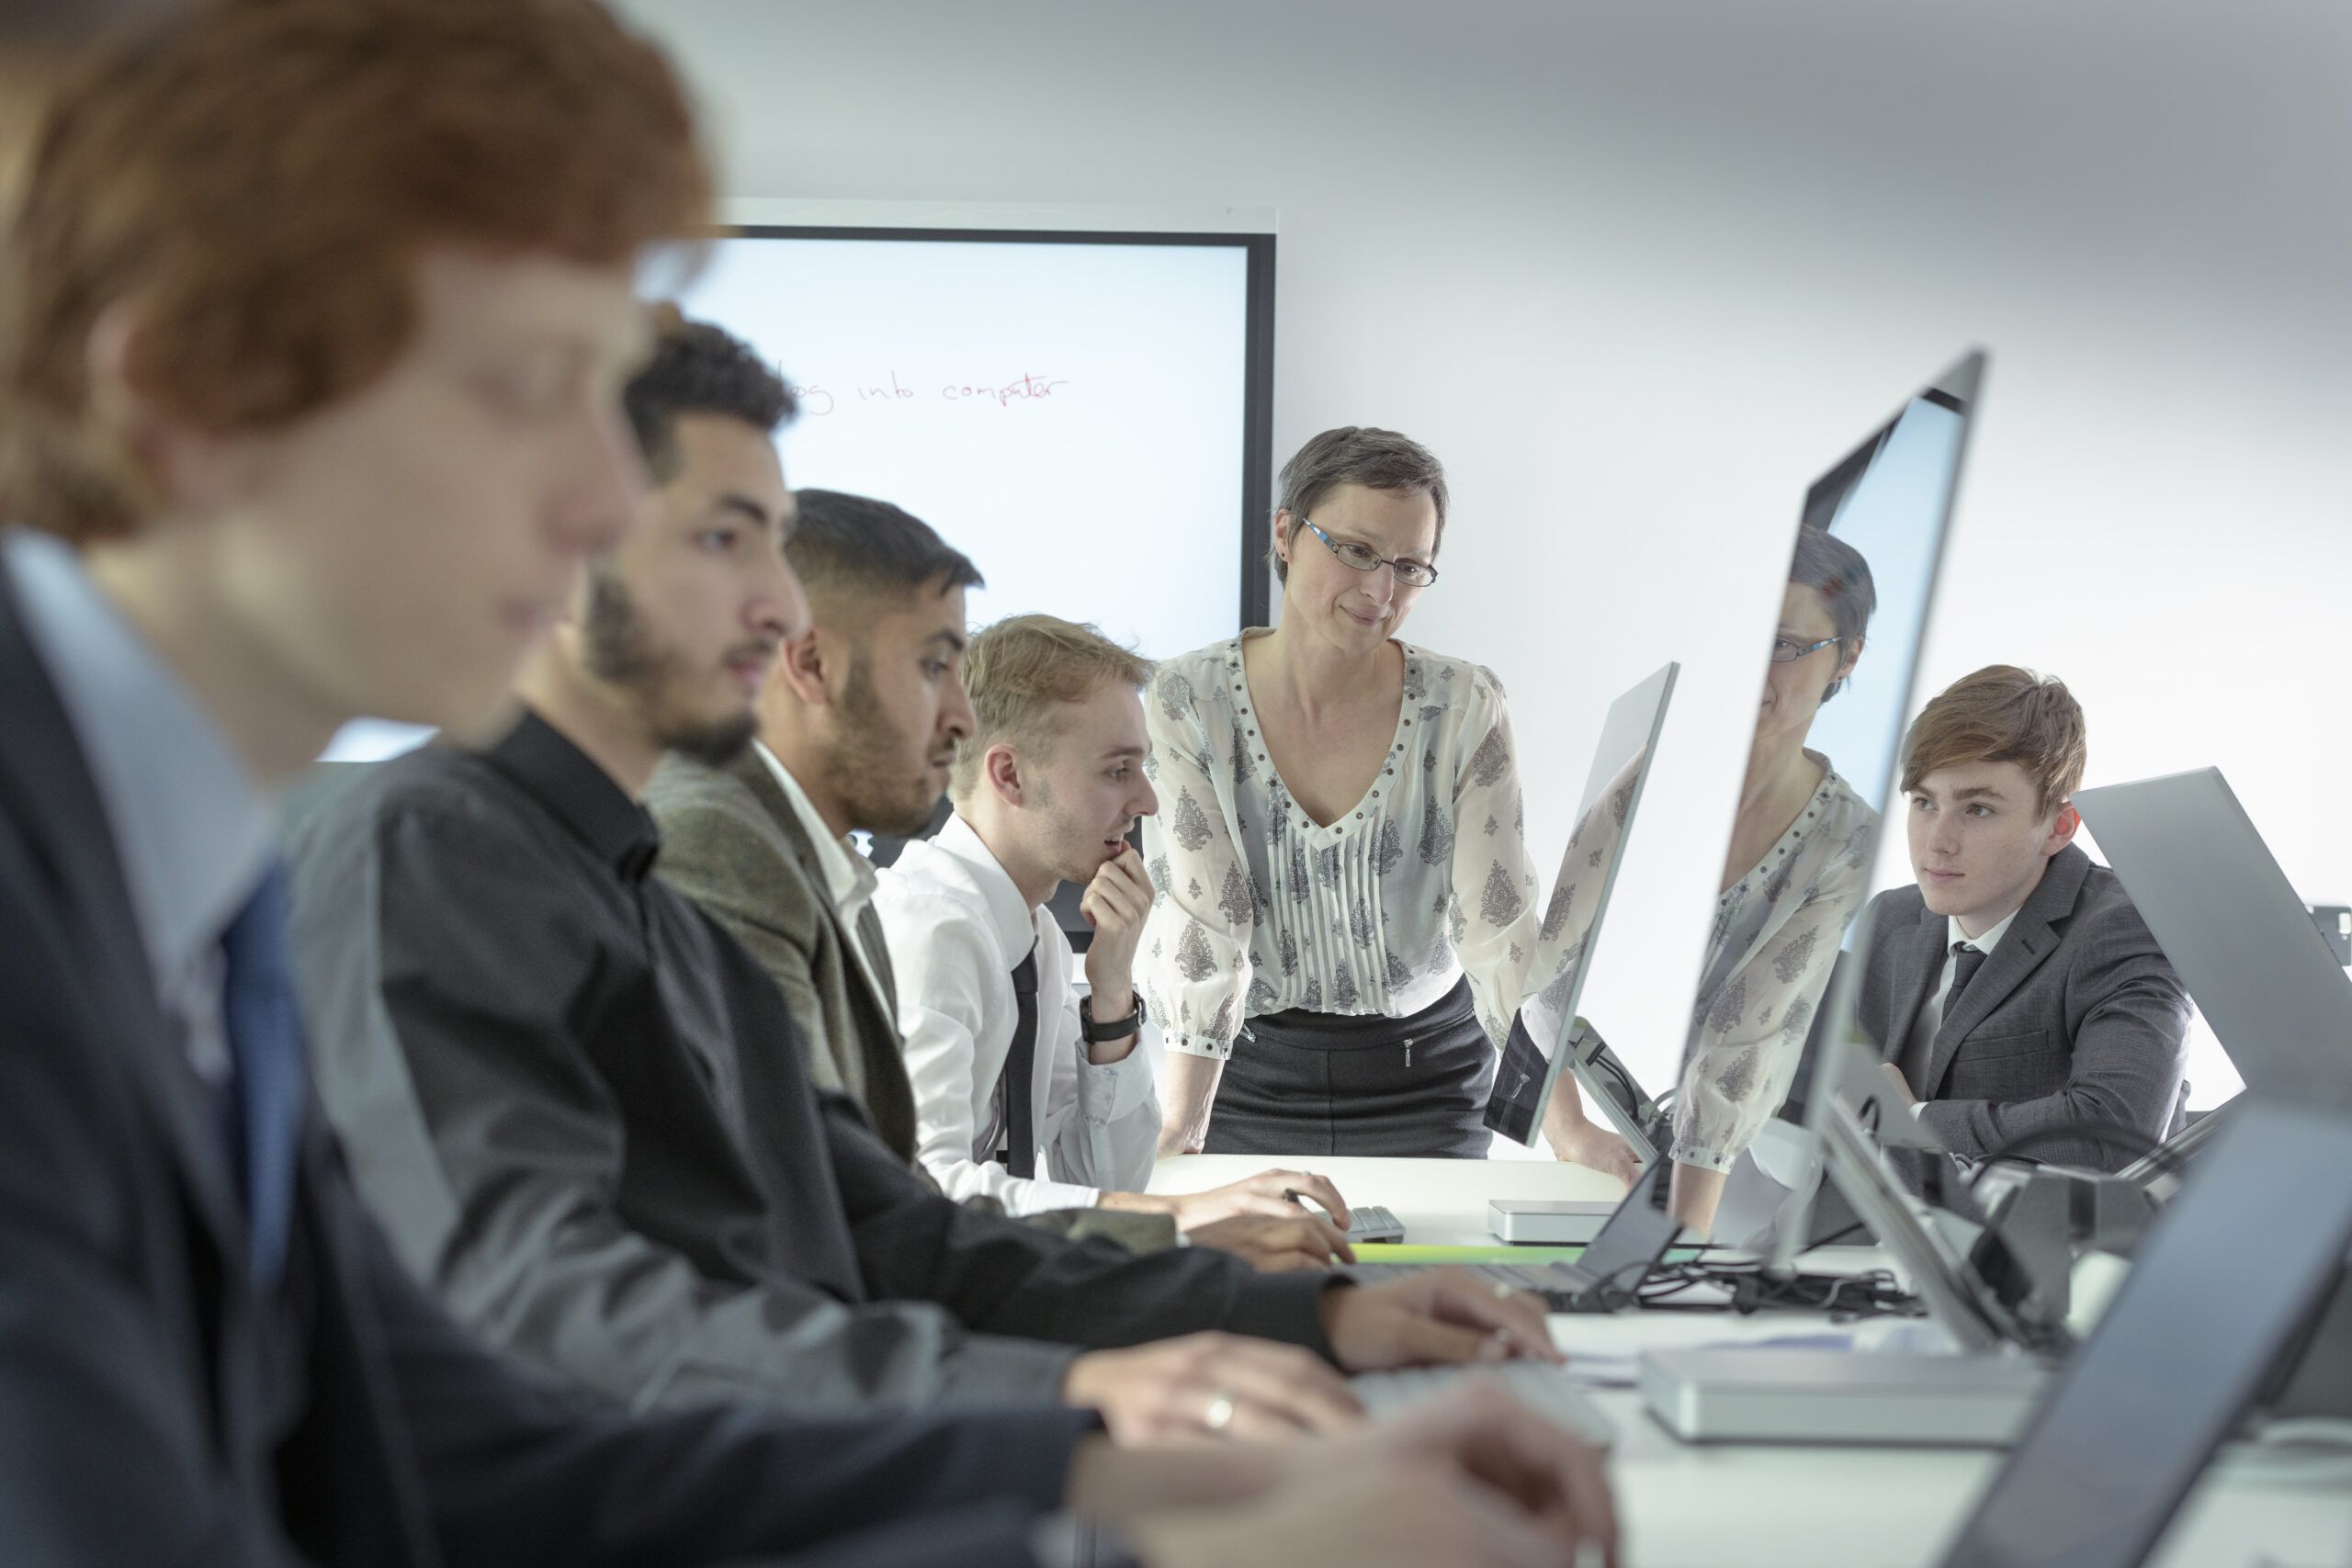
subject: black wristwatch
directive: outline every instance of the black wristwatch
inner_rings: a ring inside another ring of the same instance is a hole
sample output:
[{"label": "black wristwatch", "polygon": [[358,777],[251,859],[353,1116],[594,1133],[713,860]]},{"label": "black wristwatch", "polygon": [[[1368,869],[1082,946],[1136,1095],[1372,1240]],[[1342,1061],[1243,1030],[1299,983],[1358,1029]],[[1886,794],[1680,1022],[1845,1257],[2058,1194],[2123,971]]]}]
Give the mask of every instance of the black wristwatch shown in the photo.
[{"label": "black wristwatch", "polygon": [[1091,996],[1080,1000],[1081,1035],[1087,1043],[1104,1043],[1138,1033],[1146,1017],[1145,1003],[1139,992],[1132,993],[1132,1009],[1127,1016],[1104,1024],[1098,1024],[1094,1020]]}]

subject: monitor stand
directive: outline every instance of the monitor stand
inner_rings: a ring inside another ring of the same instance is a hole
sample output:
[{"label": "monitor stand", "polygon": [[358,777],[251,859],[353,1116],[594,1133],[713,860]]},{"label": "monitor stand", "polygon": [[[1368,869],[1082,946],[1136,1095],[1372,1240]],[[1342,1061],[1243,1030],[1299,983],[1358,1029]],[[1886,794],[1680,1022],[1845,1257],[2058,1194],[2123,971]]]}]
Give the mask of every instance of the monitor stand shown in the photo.
[{"label": "monitor stand", "polygon": [[[1576,1017],[1562,1048],[1568,1054],[1563,1066],[1593,1103],[1597,1103],[1645,1169],[1658,1158],[1666,1132],[1667,1113],[1652,1100],[1586,1019]],[[1616,1201],[1539,1200],[1511,1198],[1491,1200],[1488,1210],[1489,1231],[1500,1240],[1512,1244],[1583,1245],[1591,1241],[1617,1206]],[[1557,1094],[1565,1089],[1555,1077],[1551,1092]]]}]

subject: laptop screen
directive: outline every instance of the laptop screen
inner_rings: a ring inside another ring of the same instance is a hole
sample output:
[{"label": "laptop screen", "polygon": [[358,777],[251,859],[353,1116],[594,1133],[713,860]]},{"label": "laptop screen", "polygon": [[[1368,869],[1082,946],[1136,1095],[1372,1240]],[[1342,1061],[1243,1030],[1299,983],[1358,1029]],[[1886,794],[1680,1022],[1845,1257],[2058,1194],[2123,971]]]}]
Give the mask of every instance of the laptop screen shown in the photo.
[{"label": "laptop screen", "polygon": [[2127,893],[2177,970],[2249,1090],[2270,1098],[2314,1100],[2352,1110],[2352,984],[2219,769],[2209,769],[2079,791],[2074,800]]},{"label": "laptop screen", "polygon": [[1984,1493],[1944,1561],[1944,1568],[2137,1568],[2155,1544],[2218,1446],[2236,1427],[2278,1362],[2340,1278],[2352,1231],[2352,1119],[2291,1106],[2246,1105],[2143,1246],[2127,1281]]},{"label": "laptop screen", "polygon": [[1653,1160],[1577,1262],[1576,1268],[1598,1285],[1631,1292],[1672,1244],[1679,1229],[1668,1210],[1668,1160]]}]

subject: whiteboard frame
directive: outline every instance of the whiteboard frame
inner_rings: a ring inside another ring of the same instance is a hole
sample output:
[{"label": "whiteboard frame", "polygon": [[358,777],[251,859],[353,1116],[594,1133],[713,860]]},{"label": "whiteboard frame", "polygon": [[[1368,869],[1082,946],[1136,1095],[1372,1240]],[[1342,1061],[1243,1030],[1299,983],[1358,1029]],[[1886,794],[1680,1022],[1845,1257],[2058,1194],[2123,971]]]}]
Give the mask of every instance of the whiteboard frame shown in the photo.
[{"label": "whiteboard frame", "polygon": [[1270,625],[1272,610],[1270,556],[1272,546],[1275,236],[1272,232],[900,227],[863,224],[744,224],[721,225],[708,231],[711,238],[1215,247],[1241,249],[1246,256],[1242,474],[1239,502],[1239,630]]}]

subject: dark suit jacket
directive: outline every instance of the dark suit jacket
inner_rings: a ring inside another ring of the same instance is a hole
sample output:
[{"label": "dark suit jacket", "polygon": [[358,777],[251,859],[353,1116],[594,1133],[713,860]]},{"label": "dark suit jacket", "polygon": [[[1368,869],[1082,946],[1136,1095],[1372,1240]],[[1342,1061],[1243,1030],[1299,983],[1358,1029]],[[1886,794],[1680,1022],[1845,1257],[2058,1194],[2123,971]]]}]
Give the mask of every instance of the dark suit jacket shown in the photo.
[{"label": "dark suit jacket", "polygon": [[[637,1421],[556,1398],[475,1341],[414,1285],[356,1201],[314,1103],[307,1115],[286,1282],[265,1295],[248,1281],[244,1222],[209,1093],[188,1066],[161,1012],[113,838],[80,745],[22,626],[7,573],[0,570],[0,1558],[30,1568],[97,1568],[118,1564],[343,1565],[699,1563],[841,1541],[826,1562],[1026,1564],[1025,1516],[1057,1498],[1080,1419],[1056,1410],[984,1416],[792,1420],[719,1406]],[[861,1544],[843,1534],[880,1524],[885,1533]]]},{"label": "dark suit jacket", "polygon": [[861,1104],[881,1139],[905,1160],[915,1157],[916,1111],[895,1017],[895,983],[878,917],[868,907],[860,924],[888,994],[877,994],[848,944],[853,939],[834,909],[819,854],[786,793],[758,753],[749,749],[734,763],[719,768],[674,753],[663,759],[643,801],[662,829],[657,874],[684,891],[744,945],[782,988],[808,1046],[810,1071],[819,1089],[844,1091]]},{"label": "dark suit jacket", "polygon": [[[2053,857],[1996,949],[1984,963],[1934,1040],[1922,1121],[1956,1154],[1980,1159],[2023,1137],[2085,1122],[2114,1122],[2155,1141],[2166,1136],[2177,1116],[2189,1004],[2186,990],[2113,874],[2071,845]],[[1859,1020],[1887,1062],[1898,1062],[1917,1015],[1934,990],[1947,953],[1948,918],[1928,912],[1917,886],[1887,891],[1873,900]],[[2118,1169],[2141,1152],[2119,1143],[2039,1136],[2020,1154],[2038,1160]]]}]

